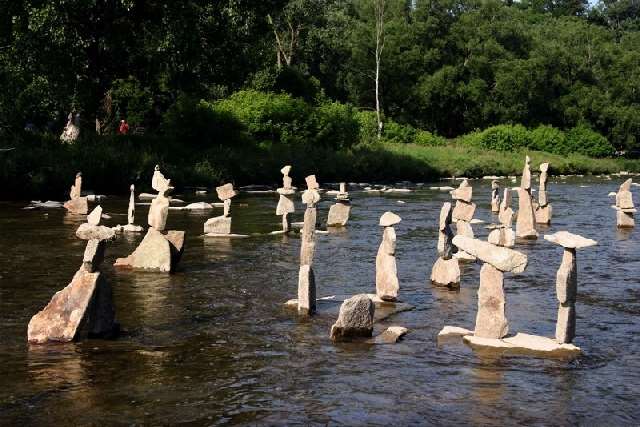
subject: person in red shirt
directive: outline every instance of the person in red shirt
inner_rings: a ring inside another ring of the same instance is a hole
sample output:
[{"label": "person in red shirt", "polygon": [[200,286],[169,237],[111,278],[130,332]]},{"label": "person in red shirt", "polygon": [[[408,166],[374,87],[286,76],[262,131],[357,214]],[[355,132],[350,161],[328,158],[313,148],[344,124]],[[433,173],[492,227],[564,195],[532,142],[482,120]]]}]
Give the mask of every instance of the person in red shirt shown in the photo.
[{"label": "person in red shirt", "polygon": [[129,125],[128,124],[125,120],[121,120],[120,125],[118,131],[119,134],[124,135],[128,134],[129,129]]}]

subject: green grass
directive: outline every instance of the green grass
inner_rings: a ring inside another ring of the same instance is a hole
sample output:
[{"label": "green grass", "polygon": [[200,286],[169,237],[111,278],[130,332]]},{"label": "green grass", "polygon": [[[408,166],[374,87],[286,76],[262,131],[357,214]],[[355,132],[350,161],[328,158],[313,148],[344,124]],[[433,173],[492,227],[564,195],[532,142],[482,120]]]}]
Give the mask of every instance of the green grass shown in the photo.
[{"label": "green grass", "polygon": [[85,188],[103,194],[127,194],[130,183],[134,183],[139,191],[151,191],[150,184],[154,166],[157,162],[179,191],[184,187],[195,186],[212,187],[231,180],[237,185],[257,183],[277,185],[281,179],[279,171],[284,164],[293,164],[293,178],[299,182],[307,175],[316,173],[320,182],[342,181],[391,182],[405,180],[424,182],[450,176],[481,177],[485,175],[512,175],[521,173],[525,155],[530,154],[535,170],[540,162],[551,162],[551,174],[601,174],[621,171],[640,172],[640,160],[608,159],[594,159],[579,155],[562,156],[533,151],[502,152],[489,150],[452,141],[445,145],[435,146],[387,142],[364,144],[338,150],[306,144],[275,144],[266,142],[257,146],[250,144],[227,146],[193,147],[175,139],[154,137],[91,137],[70,145],[61,144],[56,138],[31,136],[9,142],[2,146],[15,146],[15,150],[0,153],[0,199],[27,199],[34,198],[64,200],[77,170],[83,172]]}]

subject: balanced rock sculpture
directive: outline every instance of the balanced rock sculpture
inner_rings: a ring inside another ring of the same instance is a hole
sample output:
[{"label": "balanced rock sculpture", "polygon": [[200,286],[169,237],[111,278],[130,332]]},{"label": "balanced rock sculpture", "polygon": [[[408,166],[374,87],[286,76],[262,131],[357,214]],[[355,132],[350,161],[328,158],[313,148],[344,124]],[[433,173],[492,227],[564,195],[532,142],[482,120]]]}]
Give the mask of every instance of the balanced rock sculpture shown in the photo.
[{"label": "balanced rock sculpture", "polygon": [[562,261],[556,276],[556,294],[559,304],[556,328],[556,341],[561,344],[566,343],[571,343],[575,336],[576,324],[576,320],[575,305],[577,293],[577,273],[576,250],[596,245],[597,241],[564,231],[560,231],[553,234],[543,236],[546,240],[559,245],[564,249]]},{"label": "balanced rock sculpture", "polygon": [[371,299],[365,294],[358,294],[344,301],[340,308],[338,319],[331,329],[330,336],[333,341],[346,341],[352,338],[365,337],[372,337],[375,309],[375,305]]},{"label": "balanced rock sculpture", "polygon": [[117,232],[134,233],[138,233],[144,231],[142,226],[135,225],[135,186],[132,184],[130,187],[130,196],[128,208],[127,217],[128,222],[127,225],[121,226],[119,225],[114,228]]},{"label": "balanced rock sculpture", "polygon": [[504,272],[521,273],[525,270],[528,261],[526,255],[514,250],[502,247],[498,247],[490,243],[463,236],[455,236],[452,243],[459,248],[475,256],[483,262],[480,274],[480,284],[478,292],[478,311],[473,336],[482,338],[501,339],[508,333],[508,323],[505,312],[506,303],[503,286],[504,278]]},{"label": "balanced rock sculpture", "polygon": [[539,189],[538,194],[538,202],[534,206],[536,223],[541,224],[548,224],[551,222],[552,210],[552,205],[548,202],[546,185],[548,180],[548,171],[549,163],[542,163],[540,166]]},{"label": "balanced rock sculpture", "polygon": [[493,180],[491,184],[492,188],[491,195],[491,209],[492,213],[499,213],[500,209],[500,197],[499,193],[500,189],[500,186],[497,180]]},{"label": "balanced rock sculpture", "polygon": [[376,261],[376,293],[379,298],[385,301],[396,301],[399,290],[399,283],[397,275],[397,270],[395,254],[396,244],[396,234],[393,226],[402,220],[399,216],[391,212],[386,212],[380,218],[379,225],[384,228],[382,241],[377,254]]},{"label": "balanced rock sculpture", "polygon": [[439,236],[437,246],[438,257],[432,268],[431,277],[431,281],[433,285],[451,288],[459,288],[460,284],[460,269],[458,259],[452,256],[457,249],[452,242],[454,236],[451,229],[452,217],[452,206],[450,202],[445,202],[441,210],[439,220]]},{"label": "balanced rock sculpture", "polygon": [[535,225],[535,212],[533,206],[531,194],[531,181],[530,160],[529,156],[526,156],[525,164],[521,180],[521,185],[517,190],[519,202],[519,205],[516,222],[516,237],[524,239],[537,239],[538,235]]},{"label": "balanced rock sculpture", "polygon": [[631,191],[632,179],[630,178],[623,183],[619,188],[619,190],[616,194],[616,201],[615,206],[611,206],[617,211],[617,227],[622,228],[630,228],[635,226],[634,214],[636,212]]},{"label": "balanced rock sculpture", "polygon": [[238,194],[234,189],[232,183],[228,183],[219,187],[215,187],[218,197],[223,203],[223,215],[208,219],[204,225],[204,234],[211,237],[222,236],[226,236],[231,234],[231,217],[230,215],[231,199]]},{"label": "balanced rock sculpture", "polygon": [[158,192],[157,196],[152,200],[148,215],[148,221],[149,229],[142,241],[132,254],[125,258],[118,258],[114,265],[118,267],[130,268],[168,272],[174,271],[181,257],[184,247],[184,241],[185,231],[165,231],[169,208],[169,200],[165,193],[171,189],[170,180],[165,178],[157,165],[152,180],[152,188]]},{"label": "balanced rock sculpture", "polygon": [[346,183],[340,183],[340,189],[336,197],[336,203],[330,207],[328,215],[327,226],[330,227],[340,227],[345,226],[348,221],[351,207],[348,193],[346,190]]},{"label": "balanced rock sculpture", "polygon": [[[452,197],[456,202],[452,215],[452,219],[456,226],[456,235],[467,236],[465,237],[474,238],[474,233],[471,224],[476,207],[476,204],[471,201],[473,189],[469,184],[467,179],[463,179],[459,187],[451,192]],[[456,252],[455,257],[462,261],[475,261],[475,257],[461,250]]]},{"label": "balanced rock sculpture", "polygon": [[317,218],[316,205],[320,199],[320,195],[318,191],[319,186],[314,175],[306,177],[307,190],[303,193],[302,198],[303,203],[307,205],[304,216],[304,222],[301,234],[301,241],[300,264],[298,283],[298,314],[309,315],[314,314],[316,310],[316,288],[314,272],[312,267],[315,247],[315,231]]},{"label": "balanced rock sculpture", "polygon": [[70,213],[75,214],[86,215],[88,212],[88,205],[87,198],[81,196],[82,180],[82,173],[78,172],[75,178],[75,182],[72,186],[70,190],[70,200],[64,203],[64,206]]},{"label": "balanced rock sculpture", "polygon": [[295,206],[292,197],[296,190],[292,186],[292,180],[289,174],[292,166],[289,165],[282,167],[281,172],[283,175],[283,187],[276,189],[279,194],[279,199],[275,214],[282,217],[282,233],[288,233],[290,229],[290,222],[289,215],[295,211]]},{"label": "balanced rock sculpture", "polygon": [[96,337],[108,337],[113,335],[117,332],[118,326],[115,320],[115,311],[112,300],[112,289],[99,270],[103,260],[106,242],[113,239],[115,235],[113,229],[99,225],[102,210],[99,205],[88,217],[88,222],[80,226],[76,233],[79,238],[88,241],[85,251],[82,264],[69,285],[55,294],[46,307],[31,318],[28,327],[28,341],[32,343],[65,342]]}]

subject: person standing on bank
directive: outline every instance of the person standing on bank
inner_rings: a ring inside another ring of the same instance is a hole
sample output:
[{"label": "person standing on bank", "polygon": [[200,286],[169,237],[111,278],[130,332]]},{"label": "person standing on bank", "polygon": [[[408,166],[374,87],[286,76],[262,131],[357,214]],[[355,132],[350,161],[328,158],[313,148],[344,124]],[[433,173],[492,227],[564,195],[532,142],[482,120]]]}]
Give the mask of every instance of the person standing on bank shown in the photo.
[{"label": "person standing on bank", "polygon": [[124,135],[128,134],[129,128],[129,126],[127,122],[124,119],[120,121],[120,125],[118,131],[119,134]]}]

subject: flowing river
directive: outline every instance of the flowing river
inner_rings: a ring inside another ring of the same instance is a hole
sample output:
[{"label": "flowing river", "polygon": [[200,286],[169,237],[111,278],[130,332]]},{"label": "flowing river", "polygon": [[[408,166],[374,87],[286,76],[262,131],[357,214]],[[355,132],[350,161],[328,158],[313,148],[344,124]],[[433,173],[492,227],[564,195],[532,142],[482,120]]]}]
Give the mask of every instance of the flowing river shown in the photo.
[{"label": "flowing river", "polygon": [[[311,319],[301,318],[282,304],[297,295],[300,237],[265,235],[281,226],[275,212],[278,194],[241,194],[232,201],[233,233],[256,234],[246,239],[202,239],[202,226],[207,218],[221,214],[221,208],[207,212],[170,211],[167,229],[186,230],[185,252],[175,275],[113,270],[113,261],[132,252],[143,235],[122,237],[108,246],[102,270],[113,287],[116,315],[123,331],[117,340],[89,340],[71,344],[28,346],[25,334],[30,317],[46,305],[54,293],[66,286],[80,265],[85,244],[73,234],[82,220],[65,214],[64,209],[22,210],[26,203],[0,201],[0,425],[174,424],[435,425],[640,425],[640,230],[617,231],[610,193],[626,178],[551,178],[548,189],[553,209],[552,225],[542,230],[538,241],[518,242],[515,248],[529,255],[529,267],[522,275],[504,274],[509,330],[554,337],[556,314],[555,277],[563,249],[541,238],[544,233],[567,230],[598,241],[597,246],[578,251],[577,335],[574,341],[584,353],[573,361],[523,356],[481,356],[462,343],[438,346],[436,335],[445,324],[474,329],[480,264],[465,265],[459,292],[434,288],[428,280],[436,255],[438,214],[450,194],[421,187],[410,193],[370,194],[351,188],[352,216],[346,230],[317,236],[314,266],[319,296],[375,292],[375,258],[382,233],[377,221],[388,209],[403,217],[397,227],[397,257],[401,300],[416,307],[376,324],[375,334],[392,325],[406,326],[410,333],[393,345],[333,344],[328,335],[338,310],[322,310]],[[476,217],[489,223],[496,220],[489,211],[490,180],[473,180]],[[127,199],[110,197],[102,203],[105,212],[113,217],[102,224],[126,223]],[[317,215],[324,221],[333,196],[324,195]],[[146,226],[147,206],[138,206],[135,223]],[[475,224],[476,237],[487,239],[486,224]],[[302,221],[303,207],[298,193],[294,220]],[[188,201],[214,200],[215,192],[205,197],[178,196]]]}]

